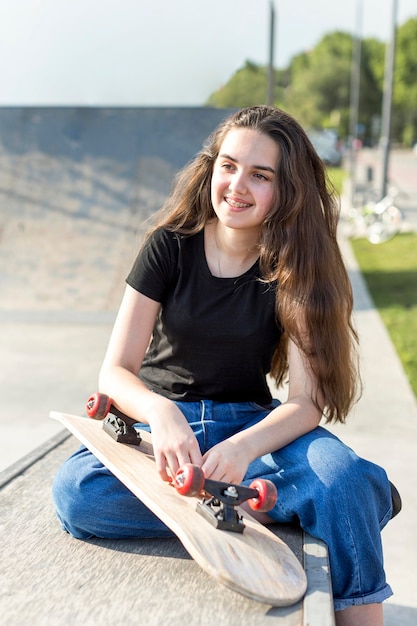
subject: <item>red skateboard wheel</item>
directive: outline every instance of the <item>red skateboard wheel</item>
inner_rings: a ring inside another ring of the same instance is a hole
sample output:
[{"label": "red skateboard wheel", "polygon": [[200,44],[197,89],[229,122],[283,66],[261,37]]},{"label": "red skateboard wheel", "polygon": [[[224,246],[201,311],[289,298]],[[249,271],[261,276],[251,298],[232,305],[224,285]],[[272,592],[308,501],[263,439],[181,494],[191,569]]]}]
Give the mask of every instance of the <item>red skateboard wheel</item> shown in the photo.
[{"label": "red skateboard wheel", "polygon": [[258,497],[249,499],[248,503],[251,509],[263,512],[270,511],[274,506],[277,500],[277,490],[275,486],[271,481],[263,479],[256,479],[250,484],[250,488],[255,488],[258,492]]},{"label": "red skateboard wheel", "polygon": [[96,392],[88,399],[86,406],[86,410],[88,417],[98,420],[101,420],[105,418],[109,412],[111,407],[112,401],[107,395]]},{"label": "red skateboard wheel", "polygon": [[200,467],[198,465],[187,463],[182,466],[176,473],[174,480],[174,485],[177,491],[182,495],[189,496],[189,497],[196,496],[202,491],[205,479],[204,474]]}]

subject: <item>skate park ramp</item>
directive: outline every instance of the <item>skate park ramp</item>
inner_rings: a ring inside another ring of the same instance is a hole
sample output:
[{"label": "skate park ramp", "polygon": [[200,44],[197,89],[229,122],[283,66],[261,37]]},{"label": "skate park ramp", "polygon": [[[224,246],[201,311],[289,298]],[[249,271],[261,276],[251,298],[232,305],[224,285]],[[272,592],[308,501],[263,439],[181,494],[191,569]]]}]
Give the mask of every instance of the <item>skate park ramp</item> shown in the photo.
[{"label": "skate park ramp", "polygon": [[204,140],[216,126],[232,110],[207,108],[31,108],[0,108],[0,315],[5,319],[15,320],[30,313],[32,321],[43,314],[98,313],[117,310],[127,272],[133,260],[145,228],[143,221],[161,206],[170,188],[173,176],[201,147]]}]

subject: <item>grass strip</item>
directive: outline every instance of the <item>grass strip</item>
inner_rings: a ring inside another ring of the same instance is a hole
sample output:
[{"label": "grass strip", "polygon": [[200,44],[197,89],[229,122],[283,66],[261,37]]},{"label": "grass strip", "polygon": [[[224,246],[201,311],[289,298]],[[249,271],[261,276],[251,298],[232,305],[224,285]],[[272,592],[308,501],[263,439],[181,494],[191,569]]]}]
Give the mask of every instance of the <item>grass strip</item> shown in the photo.
[{"label": "grass strip", "polygon": [[415,395],[417,396],[417,234],[407,233],[398,235],[389,241],[379,245],[373,245],[365,239],[353,239],[351,242],[354,253],[375,305],[380,314],[393,342]]},{"label": "grass strip", "polygon": [[340,197],[341,193],[342,195],[343,183],[347,175],[346,171],[344,169],[335,167],[327,167],[326,172],[327,176],[334,188],[336,192]]}]

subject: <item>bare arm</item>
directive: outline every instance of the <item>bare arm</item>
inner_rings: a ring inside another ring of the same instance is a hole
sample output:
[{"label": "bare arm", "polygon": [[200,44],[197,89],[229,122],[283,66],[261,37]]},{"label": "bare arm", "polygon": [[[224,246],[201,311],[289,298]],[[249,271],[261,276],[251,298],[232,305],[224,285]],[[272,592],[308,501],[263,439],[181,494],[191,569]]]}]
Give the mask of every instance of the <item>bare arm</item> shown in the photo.
[{"label": "bare arm", "polygon": [[138,377],[138,373],[142,364],[160,308],[160,304],[127,286],[113,330],[103,364],[100,372],[99,383],[100,391],[110,396],[119,410],[139,421],[150,424],[152,430],[155,456],[158,469],[162,478],[168,481],[167,466],[173,474],[183,463],[192,462],[201,465],[202,460],[198,444],[191,429],[182,413],[172,401],[148,389]]},{"label": "bare arm", "polygon": [[239,483],[243,478],[249,464],[258,457],[281,448],[318,426],[321,418],[321,413],[314,405],[312,399],[316,393],[316,381],[304,357],[294,343],[290,342],[289,353],[289,391],[287,401],[275,409],[263,420],[251,428],[240,432],[209,450],[204,457],[203,469],[207,477]]}]

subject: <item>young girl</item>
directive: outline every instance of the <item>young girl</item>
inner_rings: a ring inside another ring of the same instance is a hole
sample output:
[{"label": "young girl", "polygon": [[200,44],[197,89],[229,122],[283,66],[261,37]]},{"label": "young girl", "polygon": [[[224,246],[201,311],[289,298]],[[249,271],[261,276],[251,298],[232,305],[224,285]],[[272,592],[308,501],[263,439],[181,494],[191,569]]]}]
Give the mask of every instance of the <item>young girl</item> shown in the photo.
[{"label": "young girl", "polygon": [[[211,479],[248,484],[256,477],[268,478],[276,484],[280,495],[275,508],[262,521],[299,522],[306,531],[328,544],[337,624],[382,625],[382,602],[392,594],[384,575],[380,531],[392,516],[390,484],[383,469],[360,458],[318,423],[322,420],[343,422],[357,396],[356,335],[351,323],[352,292],[336,239],[338,212],[335,199],[327,188],[323,165],[302,128],[292,117],[273,107],[257,106],[239,111],[221,123],[194,160],[184,168],[130,272],[124,296],[100,374],[100,390],[110,396],[119,409],[151,429],[160,479],[167,480],[186,462],[197,463]],[[79,539],[169,536],[169,530],[83,447],[67,461],[54,481],[53,493],[58,516],[67,531]],[[288,399],[282,403],[272,399],[266,378],[269,372],[278,386],[288,379]]]}]

